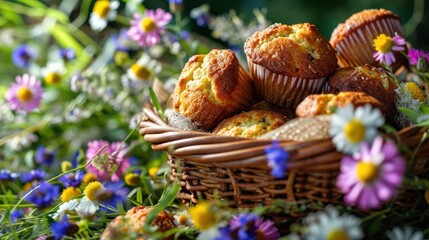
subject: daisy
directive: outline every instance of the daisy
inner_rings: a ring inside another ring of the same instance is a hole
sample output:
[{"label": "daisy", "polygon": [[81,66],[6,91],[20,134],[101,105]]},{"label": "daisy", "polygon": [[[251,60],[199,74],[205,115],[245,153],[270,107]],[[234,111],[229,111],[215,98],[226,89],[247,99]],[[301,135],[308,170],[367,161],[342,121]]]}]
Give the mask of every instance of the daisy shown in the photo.
[{"label": "daisy", "polygon": [[398,227],[396,227],[391,231],[387,232],[387,236],[389,239],[390,240],[423,240],[423,233],[418,231],[412,231],[414,230],[409,227],[406,227],[402,229]]},{"label": "daisy", "polygon": [[50,62],[52,63],[48,63],[46,67],[42,69],[42,74],[45,82],[50,85],[55,85],[60,83],[61,81],[62,75],[66,72],[65,67],[62,62]]},{"label": "daisy", "polygon": [[18,110],[22,109],[24,112],[28,113],[39,107],[42,96],[42,89],[40,81],[35,78],[37,77],[26,74],[22,76],[16,76],[16,83],[13,83],[6,94],[6,98],[10,105],[11,109]]},{"label": "daisy", "polygon": [[373,45],[376,51],[373,55],[374,59],[378,61],[382,64],[384,63],[389,66],[396,61],[393,51],[404,51],[405,49],[406,42],[405,41],[401,36],[397,35],[393,37],[388,36],[384,34],[381,34],[374,39],[374,43]]},{"label": "daisy", "polygon": [[58,219],[62,216],[64,215],[73,213],[79,204],[80,202],[80,200],[76,199],[72,199],[72,200],[62,203],[59,207],[57,211],[53,214],[52,213],[52,218],[57,220]]},{"label": "daisy", "polygon": [[127,76],[131,79],[137,81],[146,81],[154,78],[161,70],[162,69],[161,64],[154,60],[148,55],[146,54],[142,54],[142,55],[137,62],[133,64],[127,72]]},{"label": "daisy", "polygon": [[119,1],[111,0],[113,1],[105,0],[97,0],[94,5],[93,10],[90,16],[89,22],[92,29],[96,31],[100,31],[104,29],[107,25],[108,20],[113,20],[116,18],[117,14],[117,9],[120,5]]},{"label": "daisy", "polygon": [[190,216],[188,212],[186,211],[179,211],[181,212],[177,212],[174,216],[174,221],[178,227],[179,226],[193,227],[194,225],[193,221]]},{"label": "daisy", "polygon": [[350,104],[343,108],[338,108],[334,115],[333,113],[331,124],[330,134],[333,138],[333,142],[338,150],[347,153],[353,153],[358,151],[360,144],[365,141],[371,143],[377,134],[377,128],[384,124],[384,118],[379,109],[373,109],[370,104],[362,107],[358,107],[355,111],[353,105]]},{"label": "daisy", "polygon": [[138,43],[141,47],[150,46],[154,46],[161,41],[160,34],[165,30],[165,26],[171,21],[172,15],[160,8],[155,10],[146,10],[143,17],[139,13],[134,14],[134,19],[130,21],[131,26],[127,33],[130,38]]},{"label": "daisy", "polygon": [[327,206],[325,211],[309,214],[306,218],[302,219],[304,224],[308,225],[305,235],[307,236],[303,239],[312,240],[328,240],[345,239],[354,240],[363,238],[363,232],[360,226],[361,220],[351,215],[346,214],[340,215],[338,211],[335,207],[331,206]]},{"label": "daisy", "polygon": [[404,175],[406,165],[404,160],[400,155],[396,146],[393,142],[388,141],[384,143],[382,137],[377,137],[370,148],[367,143],[362,144],[360,151],[351,156],[345,155],[340,164],[340,173],[337,179],[337,186],[341,192],[345,194],[344,201],[350,205],[356,205],[361,209],[372,209],[380,207],[382,203],[391,199],[395,194],[396,188],[400,185]]}]

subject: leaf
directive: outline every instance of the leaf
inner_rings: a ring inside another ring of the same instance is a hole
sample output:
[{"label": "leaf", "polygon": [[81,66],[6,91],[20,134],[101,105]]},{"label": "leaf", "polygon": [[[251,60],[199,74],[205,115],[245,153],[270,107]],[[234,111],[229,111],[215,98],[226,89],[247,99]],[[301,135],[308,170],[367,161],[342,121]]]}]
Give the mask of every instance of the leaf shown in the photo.
[{"label": "leaf", "polygon": [[152,104],[154,105],[157,111],[161,118],[165,120],[165,116],[164,111],[152,87],[149,87],[149,91]]},{"label": "leaf", "polygon": [[176,183],[172,183],[174,184],[167,186],[164,190],[162,195],[157,204],[154,206],[152,211],[148,214],[146,218],[146,222],[144,227],[145,229],[149,229],[152,222],[156,217],[160,213],[172,203],[175,199],[180,188],[180,185]]},{"label": "leaf", "polygon": [[417,119],[420,115],[420,113],[416,111],[412,110],[408,108],[400,107],[399,110],[403,113],[408,117],[409,117],[412,122],[415,123],[417,122]]},{"label": "leaf", "polygon": [[429,114],[429,106],[427,105],[422,104],[420,107],[420,110],[423,112],[421,113],[428,114]]}]

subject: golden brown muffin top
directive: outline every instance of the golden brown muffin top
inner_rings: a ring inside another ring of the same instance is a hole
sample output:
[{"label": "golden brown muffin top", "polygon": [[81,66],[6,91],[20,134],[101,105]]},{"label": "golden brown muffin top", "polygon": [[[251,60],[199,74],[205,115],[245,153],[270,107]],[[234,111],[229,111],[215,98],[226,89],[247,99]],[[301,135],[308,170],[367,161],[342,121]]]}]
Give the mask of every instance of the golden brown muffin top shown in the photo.
[{"label": "golden brown muffin top", "polygon": [[380,19],[390,18],[399,19],[397,15],[388,10],[384,9],[368,9],[354,14],[347,19],[344,23],[340,23],[334,30],[331,36],[330,43],[335,47],[337,43],[350,34],[358,29],[363,27],[367,24],[371,22],[376,21]]},{"label": "golden brown muffin top", "polygon": [[[140,206],[136,206],[127,211],[127,213],[123,216],[117,216],[108,226],[104,231],[101,237],[101,240],[120,239],[124,238],[133,233],[140,234],[144,233],[143,227],[145,223],[146,217],[153,209],[153,207]],[[156,217],[153,221],[151,225],[153,226],[157,226],[161,232],[165,232],[175,227],[174,217],[170,214],[162,210]],[[138,237],[137,240],[144,240],[144,237]],[[172,237],[167,238],[172,240]]]},{"label": "golden brown muffin top", "polygon": [[198,123],[203,129],[208,130],[212,129],[222,120],[240,111],[250,108],[253,102],[254,91],[252,82],[249,75],[240,64],[233,51],[215,49],[206,55],[198,55],[191,57],[183,69],[175,88],[173,99],[173,108],[192,121]]},{"label": "golden brown muffin top", "polygon": [[391,122],[396,112],[396,108],[395,103],[397,95],[395,91],[397,87],[395,83],[383,69],[368,65],[342,68],[338,70],[327,79],[327,83],[324,92],[336,94],[344,91],[363,92],[375,98],[386,106],[386,114],[387,120]]},{"label": "golden brown muffin top", "polygon": [[308,96],[299,104],[296,110],[296,115],[299,117],[312,117],[317,115],[332,114],[334,109],[338,107],[345,107],[346,105],[351,104],[355,107],[363,106],[369,104],[374,107],[377,108],[384,114],[386,113],[386,107],[375,98],[366,94],[362,92],[341,92],[337,95],[331,94],[316,94]]},{"label": "golden brown muffin top", "polygon": [[279,113],[273,111],[263,110],[253,110],[241,113],[231,117],[224,120],[214,129],[213,133],[219,135],[228,136],[245,137],[249,138],[259,136],[274,129],[279,127],[288,121],[287,117]]},{"label": "golden brown muffin top", "polygon": [[261,31],[256,32],[245,41],[244,50],[249,60],[256,64],[260,65],[274,73],[307,79],[316,79],[325,77],[334,71],[337,66],[337,60],[334,49],[318,30],[314,25],[308,23],[289,25],[291,26],[277,23]]},{"label": "golden brown muffin top", "polygon": [[175,92],[180,93],[186,90],[191,91],[203,91],[213,102],[221,104],[228,100],[238,81],[239,69],[239,62],[232,50],[223,50],[215,49],[204,55],[202,54],[191,57],[183,69],[176,87]]}]

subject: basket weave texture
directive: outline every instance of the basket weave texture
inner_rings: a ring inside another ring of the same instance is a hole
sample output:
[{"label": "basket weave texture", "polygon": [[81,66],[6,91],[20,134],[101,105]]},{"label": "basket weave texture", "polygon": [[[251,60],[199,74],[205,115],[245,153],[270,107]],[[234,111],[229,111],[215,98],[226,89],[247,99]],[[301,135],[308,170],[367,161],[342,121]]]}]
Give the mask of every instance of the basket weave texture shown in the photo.
[{"label": "basket weave texture", "polygon": [[[172,181],[179,181],[181,188],[178,197],[182,199],[185,204],[197,204],[200,199],[208,199],[219,198],[227,201],[238,207],[251,207],[271,204],[274,199],[282,199],[292,203],[311,201],[320,201],[324,203],[342,203],[342,195],[337,189],[335,184],[339,171],[340,161],[343,155],[336,150],[330,139],[300,142],[290,141],[279,141],[280,145],[289,153],[288,167],[285,178],[277,179],[271,176],[264,149],[272,144],[272,140],[266,140],[221,136],[203,132],[185,131],[168,126],[151,107],[143,107],[145,118],[140,124],[140,134],[151,144],[154,150],[167,151],[171,168],[170,177]],[[401,130],[398,135],[391,138],[406,149],[413,150],[403,156],[407,161],[408,170],[416,174],[421,174],[429,168],[429,138],[422,141],[422,137],[429,129],[420,127],[409,127]]]}]

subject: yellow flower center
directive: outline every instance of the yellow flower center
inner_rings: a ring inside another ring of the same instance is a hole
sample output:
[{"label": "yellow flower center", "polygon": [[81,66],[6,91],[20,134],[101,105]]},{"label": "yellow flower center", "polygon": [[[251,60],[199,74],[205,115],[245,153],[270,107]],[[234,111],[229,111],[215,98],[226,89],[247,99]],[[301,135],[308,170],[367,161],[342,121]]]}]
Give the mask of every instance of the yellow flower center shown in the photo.
[{"label": "yellow flower center", "polygon": [[135,173],[129,173],[124,177],[126,178],[124,178],[127,185],[132,186],[137,186],[139,185],[141,180],[139,175]]},{"label": "yellow flower center", "polygon": [[86,173],[84,176],[83,181],[84,183],[89,184],[89,183],[97,181],[97,178],[94,174],[90,173]]},{"label": "yellow flower center", "polygon": [[58,73],[52,72],[51,72],[44,77],[46,78],[44,78],[47,84],[51,84],[51,85],[59,83],[61,79],[61,77]]},{"label": "yellow flower center", "polygon": [[153,177],[156,176],[156,175],[159,170],[159,168],[157,167],[150,167],[148,171],[149,172],[149,176]]},{"label": "yellow flower center", "polygon": [[141,26],[143,30],[143,31],[147,33],[152,31],[157,28],[157,25],[155,21],[153,20],[155,19],[149,18],[144,18],[141,22]]},{"label": "yellow flower center", "polygon": [[202,202],[197,205],[197,206],[193,207],[188,210],[191,217],[194,222],[195,225],[198,229],[205,230],[210,228],[216,224],[218,218],[216,214],[211,208],[211,204],[207,202]]},{"label": "yellow flower center", "polygon": [[374,46],[376,51],[378,51],[382,53],[390,52],[394,44],[392,38],[384,34],[380,34],[375,40],[374,38],[374,42],[373,46]]},{"label": "yellow flower center", "polygon": [[150,72],[145,67],[140,65],[136,63],[137,64],[133,64],[131,67],[132,72],[141,80],[146,80],[150,76]]},{"label": "yellow flower center", "polygon": [[422,102],[424,101],[424,97],[425,98],[423,93],[419,86],[416,83],[412,82],[407,82],[404,86],[405,90],[411,94],[411,97]]},{"label": "yellow flower center", "polygon": [[24,86],[23,86],[19,88],[17,92],[17,98],[22,102],[26,102],[30,101],[33,97],[33,93],[32,92],[28,87]]},{"label": "yellow flower center", "polygon": [[87,187],[85,188],[84,193],[87,198],[92,201],[96,200],[99,192],[104,189],[103,185],[100,182],[97,181],[89,183]]},{"label": "yellow flower center", "polygon": [[378,166],[370,162],[364,162],[362,161],[358,163],[356,169],[357,178],[361,181],[365,183],[370,183],[376,179],[378,175]]},{"label": "yellow flower center", "polygon": [[348,236],[347,232],[341,229],[335,229],[331,231],[330,231],[326,239],[329,240],[349,240],[349,236]]},{"label": "yellow flower center", "polygon": [[355,119],[353,119],[345,125],[343,131],[346,138],[349,142],[353,143],[357,143],[361,142],[364,138],[366,129],[364,124],[359,120]]},{"label": "yellow flower center", "polygon": [[66,202],[70,201],[73,197],[78,196],[82,194],[81,190],[79,188],[69,187],[65,189],[64,189],[60,197],[60,198],[62,202]]},{"label": "yellow flower center", "polygon": [[99,17],[104,18],[106,17],[110,9],[110,1],[104,0],[98,0],[94,5],[93,12],[95,12]]},{"label": "yellow flower center", "polygon": [[186,214],[183,214],[179,215],[179,216],[177,220],[180,225],[186,225],[186,224],[188,220],[188,216]]}]

